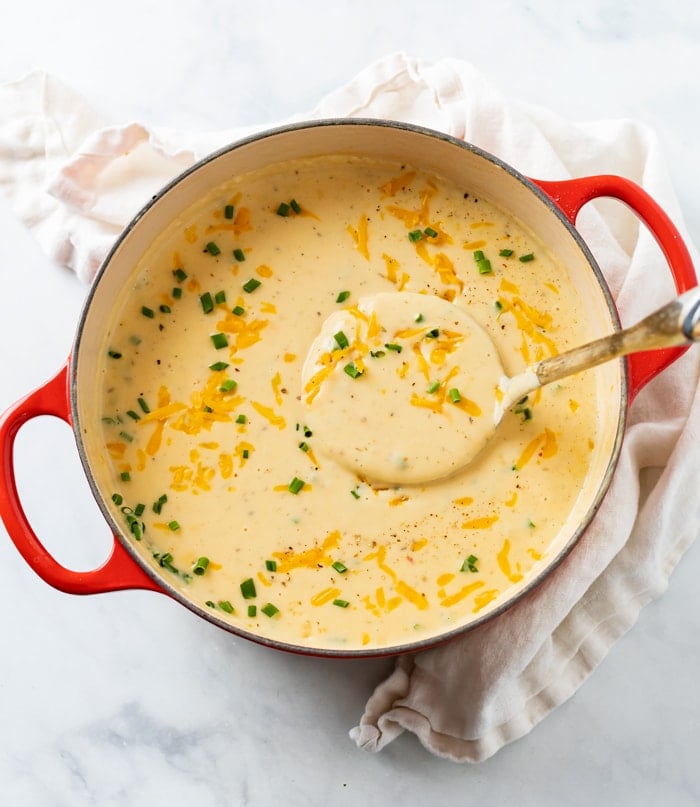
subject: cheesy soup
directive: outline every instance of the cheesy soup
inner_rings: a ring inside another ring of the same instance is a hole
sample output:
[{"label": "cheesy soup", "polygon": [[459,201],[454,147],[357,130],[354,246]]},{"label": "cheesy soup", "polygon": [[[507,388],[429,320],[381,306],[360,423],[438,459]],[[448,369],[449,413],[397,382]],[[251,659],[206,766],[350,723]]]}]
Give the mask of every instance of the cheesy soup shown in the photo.
[{"label": "cheesy soup", "polygon": [[534,576],[559,548],[559,535],[585,481],[598,435],[595,373],[582,374],[525,397],[509,411],[491,440],[496,388],[503,372],[511,376],[535,361],[586,341],[589,335],[577,291],[537,238],[497,207],[442,178],[396,163],[338,155],[291,161],[229,180],[172,223],[141,259],[105,341],[99,381],[104,451],[111,469],[114,512],[135,545],[189,599],[246,632],[296,646],[344,650],[396,647],[448,632],[487,614]]}]

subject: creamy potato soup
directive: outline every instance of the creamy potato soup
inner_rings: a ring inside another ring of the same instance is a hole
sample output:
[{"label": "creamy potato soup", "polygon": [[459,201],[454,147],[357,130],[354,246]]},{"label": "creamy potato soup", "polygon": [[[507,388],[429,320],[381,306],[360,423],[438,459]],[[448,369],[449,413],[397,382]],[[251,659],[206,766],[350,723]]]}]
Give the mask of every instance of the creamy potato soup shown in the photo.
[{"label": "creamy potato soup", "polygon": [[100,385],[104,451],[111,467],[115,516],[135,544],[186,597],[245,631],[293,645],[342,650],[392,648],[457,629],[497,607],[547,563],[588,472],[599,428],[594,373],[581,374],[525,397],[510,410],[490,440],[499,378],[589,339],[580,299],[564,271],[531,233],[482,197],[406,165],[339,155],[292,161],[229,180],[172,223],[142,258],[104,343]]}]

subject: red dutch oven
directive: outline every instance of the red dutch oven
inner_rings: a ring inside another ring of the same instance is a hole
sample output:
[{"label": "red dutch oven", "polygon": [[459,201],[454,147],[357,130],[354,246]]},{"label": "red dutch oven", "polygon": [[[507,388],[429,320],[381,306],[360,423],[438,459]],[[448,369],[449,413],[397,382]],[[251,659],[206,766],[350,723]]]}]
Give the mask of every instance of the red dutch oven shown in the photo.
[{"label": "red dutch oven", "polygon": [[[531,180],[483,150],[443,134],[414,126],[375,120],[331,120],[305,123],[271,130],[235,143],[203,160],[170,183],[144,207],[124,231],[105,260],[86,300],[70,358],[54,377],[9,408],[0,419],[1,468],[0,473],[0,515],[14,544],[31,568],[48,584],[70,594],[93,594],[126,589],[144,589],[167,594],[203,618],[246,638],[281,649],[327,656],[371,656],[413,651],[440,643],[502,613],[553,570],[570,551],[595,514],[609,486],[619,454],[629,407],[640,390],[684,352],[685,347],[639,353],[611,364],[608,370],[617,399],[609,405],[611,444],[580,519],[550,561],[533,580],[485,616],[422,642],[373,650],[344,651],[325,647],[297,647],[243,631],[213,615],[170,585],[163,572],[141,555],[113,516],[108,503],[111,491],[100,484],[94,453],[83,441],[81,424],[95,416],[83,391],[96,369],[96,348],[117,292],[155,236],[164,226],[208,191],[228,177],[297,157],[342,153],[406,161],[416,167],[445,176],[507,210],[529,227],[576,277],[601,334],[620,328],[619,318],[602,273],[574,225],[581,208],[592,200],[608,196],[627,205],[651,231],[664,254],[678,294],[698,285],[690,254],[668,215],[640,186],[611,174],[560,181]],[[75,571],[64,567],[45,549],[23,510],[15,480],[14,441],[21,427],[34,417],[53,415],[72,427],[80,459],[95,497],[115,536],[110,555],[102,565],[90,571]]]}]

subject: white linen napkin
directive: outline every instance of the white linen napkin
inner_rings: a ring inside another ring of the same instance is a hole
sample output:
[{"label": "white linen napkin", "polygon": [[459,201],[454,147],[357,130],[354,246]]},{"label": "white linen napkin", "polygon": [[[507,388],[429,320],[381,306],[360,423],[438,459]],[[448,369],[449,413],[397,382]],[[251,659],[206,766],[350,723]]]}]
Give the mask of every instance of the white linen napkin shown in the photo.
[{"label": "white linen napkin", "polygon": [[[480,761],[523,735],[577,690],[619,637],[633,625],[642,607],[665,590],[672,570],[700,530],[700,512],[694,487],[700,471],[700,400],[697,393],[700,352],[694,348],[643,390],[634,404],[620,460],[611,488],[589,529],[563,564],[535,591],[508,612],[442,647],[398,658],[393,672],[372,694],[358,726],[349,733],[360,747],[377,752],[408,729],[433,753],[458,761]],[[179,132],[136,123],[109,127],[77,96],[50,75],[38,72],[0,88],[0,183],[11,204],[52,259],[69,267],[88,284],[120,230],[162,185],[199,158],[263,126],[208,132]],[[398,53],[374,63],[297,120],[339,116],[374,117],[419,123],[464,139],[492,153],[533,178],[554,179],[613,172],[638,182],[663,206],[683,233],[683,222],[654,134],[635,120],[574,123],[544,109],[518,103],[506,97],[470,64],[450,59],[429,63]],[[630,324],[674,296],[672,281],[654,240],[622,206],[603,202],[585,206],[576,224],[601,264],[625,324]]]}]

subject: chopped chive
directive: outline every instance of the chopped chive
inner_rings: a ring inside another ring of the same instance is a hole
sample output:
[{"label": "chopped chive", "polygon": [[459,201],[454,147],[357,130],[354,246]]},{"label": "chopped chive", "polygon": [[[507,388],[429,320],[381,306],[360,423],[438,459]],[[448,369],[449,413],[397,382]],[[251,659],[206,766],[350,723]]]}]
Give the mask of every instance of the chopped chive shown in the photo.
[{"label": "chopped chive", "polygon": [[408,232],[408,237],[411,242],[417,242],[422,239],[423,235],[422,231],[420,229],[416,229]]},{"label": "chopped chive", "polygon": [[161,513],[163,505],[167,502],[167,495],[163,493],[156,502],[153,503],[152,508],[154,513],[159,514]]},{"label": "chopped chive", "polygon": [[146,505],[142,503],[138,503],[134,509],[134,513],[138,518],[142,515],[145,510]]},{"label": "chopped chive", "polygon": [[349,346],[349,342],[346,336],[343,331],[339,331],[333,335],[336,343],[340,349],[344,349]]},{"label": "chopped chive", "polygon": [[472,554],[465,559],[459,571],[469,571],[474,573],[478,572],[478,558]]},{"label": "chopped chive", "polygon": [[169,569],[170,571],[177,572],[177,568],[172,563],[173,559],[173,555],[168,552],[158,557],[159,564],[161,567]]},{"label": "chopped chive", "polygon": [[236,418],[236,423],[241,425],[247,423],[247,416],[244,414],[239,414]]},{"label": "chopped chive", "polygon": [[211,313],[214,308],[214,304],[212,296],[209,292],[206,292],[200,296],[200,301],[202,309],[205,314]]},{"label": "chopped chive", "polygon": [[385,356],[386,355],[385,351],[381,350],[376,350],[378,351],[370,351],[370,356],[373,358],[381,358]]},{"label": "chopped chive", "polygon": [[248,578],[241,583],[240,586],[241,593],[244,599],[254,599],[257,595],[255,584],[253,578]]},{"label": "chopped chive", "polygon": [[237,248],[233,250],[233,256],[234,256],[236,260],[240,262],[245,261],[245,255],[244,251],[240,248]]},{"label": "chopped chive", "polygon": [[225,291],[221,290],[221,291],[217,292],[214,297],[214,302],[217,304],[222,304],[226,302],[226,295]]},{"label": "chopped chive", "polygon": [[166,314],[171,313],[171,307],[165,304],[161,304],[159,307],[159,311]]},{"label": "chopped chive", "polygon": [[349,298],[350,294],[350,291],[344,290],[346,291],[341,291],[338,295],[336,299],[336,303],[341,303],[345,301]]},{"label": "chopped chive", "polygon": [[219,608],[225,612],[229,614],[234,614],[235,610],[231,603],[227,600],[222,600],[218,602]]},{"label": "chopped chive", "polygon": [[309,427],[305,426],[304,425],[303,432],[305,437],[309,438],[311,437],[313,433]]},{"label": "chopped chive", "polygon": [[268,603],[261,608],[262,613],[271,618],[279,613],[279,609],[272,603]]},{"label": "chopped chive", "polygon": [[290,210],[290,205],[285,202],[281,202],[278,207],[277,211],[277,215],[285,217],[289,216]]},{"label": "chopped chive", "polygon": [[121,481],[126,482],[130,481],[131,480],[130,473],[125,471],[120,473],[120,477]]},{"label": "chopped chive", "polygon": [[425,235],[431,238],[433,238],[437,237],[438,233],[436,230],[431,227],[427,227],[423,231]]},{"label": "chopped chive", "polygon": [[356,379],[363,375],[364,371],[360,369],[352,362],[351,362],[344,366],[344,372],[352,378]]},{"label": "chopped chive", "polygon": [[217,244],[211,241],[206,244],[205,251],[209,252],[213,256],[219,255],[221,251]]},{"label": "chopped chive", "polygon": [[347,600],[339,599],[334,599],[333,601],[333,605],[334,605],[341,608],[346,608],[349,606],[349,602]]},{"label": "chopped chive", "polygon": [[232,379],[227,379],[220,385],[219,390],[221,392],[230,392],[235,390],[238,384],[236,380]]},{"label": "chopped chive", "polygon": [[528,526],[531,530],[532,529],[536,528],[536,524],[530,519],[528,519]]},{"label": "chopped chive", "polygon": [[358,491],[355,489],[354,489],[350,491],[351,495],[356,499],[360,499],[360,495]]},{"label": "chopped chive", "polygon": [[434,328],[432,329],[425,334],[426,338],[438,338],[440,334],[440,332],[438,328]]},{"label": "chopped chive", "polygon": [[168,522],[168,527],[171,531],[175,532],[179,530],[180,528],[180,524],[175,520],[171,520],[173,521]]},{"label": "chopped chive", "polygon": [[241,316],[245,313],[245,309],[241,306],[237,305],[232,309],[232,313],[237,316]]},{"label": "chopped chive", "polygon": [[133,436],[127,432],[123,431],[119,432],[119,436],[123,439],[128,442],[133,442]]},{"label": "chopped chive", "polygon": [[179,299],[182,297],[182,288],[180,287],[174,287],[171,292],[174,299]]},{"label": "chopped chive", "polygon": [[385,346],[388,350],[400,353],[402,352],[402,346],[398,344],[394,343],[386,343]]},{"label": "chopped chive", "polygon": [[501,311],[503,308],[503,304],[500,300],[496,300],[494,304],[495,308],[499,311]]},{"label": "chopped chive", "polygon": [[461,400],[461,394],[457,388],[451,388],[448,393],[450,400],[454,403],[459,403]]},{"label": "chopped chive", "polygon": [[206,602],[205,600],[205,605],[210,608],[214,609],[216,608],[216,604],[212,601],[211,600],[207,600]]},{"label": "chopped chive", "polygon": [[519,257],[519,261],[524,263],[534,261],[535,257],[534,253],[529,253]]},{"label": "chopped chive", "polygon": [[243,286],[243,290],[247,293],[251,293],[257,289],[261,285],[261,281],[260,281],[255,278],[250,278]]},{"label": "chopped chive", "polygon": [[138,335],[133,335],[129,337],[129,338],[130,343],[136,346],[140,345],[142,340],[141,339]]},{"label": "chopped chive", "polygon": [[249,449],[244,449],[242,452],[242,458],[244,459],[248,459],[249,457]]},{"label": "chopped chive", "polygon": [[126,414],[131,418],[136,421],[140,420],[140,415],[133,410],[127,410]]},{"label": "chopped chive", "polygon": [[292,199],[289,204],[294,213],[297,214],[301,213],[301,207],[299,204],[296,200],[297,199]]},{"label": "chopped chive", "polygon": [[114,350],[110,350],[109,349],[108,354],[109,357],[114,359],[118,359],[122,358],[122,353]]},{"label": "chopped chive", "polygon": [[265,563],[266,570],[270,572],[276,572],[277,570],[277,562],[274,560],[266,560]]},{"label": "chopped chive", "polygon": [[418,313],[414,318],[415,323],[419,323],[423,321],[424,319],[424,317],[422,313]]},{"label": "chopped chive", "polygon": [[213,371],[221,371],[227,368],[230,365],[226,362],[222,361],[218,361],[208,366]]},{"label": "chopped chive", "polygon": [[288,490],[295,495],[299,493],[305,485],[305,482],[301,479],[297,477],[293,477],[293,478],[288,485]]},{"label": "chopped chive", "polygon": [[310,448],[307,442],[303,441],[298,444],[299,449],[306,453],[310,450]]},{"label": "chopped chive", "polygon": [[142,306],[141,311],[141,312],[144,316],[148,318],[152,318],[155,316],[155,312],[150,308],[146,306]]},{"label": "chopped chive", "polygon": [[211,335],[211,339],[214,346],[217,350],[224,348],[228,345],[228,337],[223,333],[216,333]]},{"label": "chopped chive", "polygon": [[147,403],[143,397],[138,397],[137,400],[138,403],[143,412],[147,414],[151,411]]},{"label": "chopped chive", "polygon": [[178,268],[173,270],[173,274],[176,279],[180,283],[187,279],[187,275],[182,268]]},{"label": "chopped chive", "polygon": [[332,564],[332,566],[338,573],[342,574],[346,572],[347,572],[347,568],[342,562],[338,561],[337,561]]},{"label": "chopped chive", "polygon": [[234,215],[234,206],[230,204],[227,204],[224,208],[224,217],[227,219],[233,219]]},{"label": "chopped chive", "polygon": [[253,618],[256,617],[257,613],[257,606],[253,604],[249,605],[247,610],[247,614],[249,618]]},{"label": "chopped chive", "polygon": [[440,381],[433,381],[427,388],[427,392],[430,394],[434,394],[439,389],[440,385]]},{"label": "chopped chive", "polygon": [[200,576],[204,575],[207,570],[209,564],[209,560],[206,556],[201,556],[196,562],[192,570],[195,575]]},{"label": "chopped chive", "polygon": [[113,502],[116,506],[120,506],[123,502],[123,498],[120,494],[116,493],[114,493],[111,498]]},{"label": "chopped chive", "polygon": [[513,255],[514,251],[511,249],[501,249],[498,254],[502,257],[510,257]]}]

